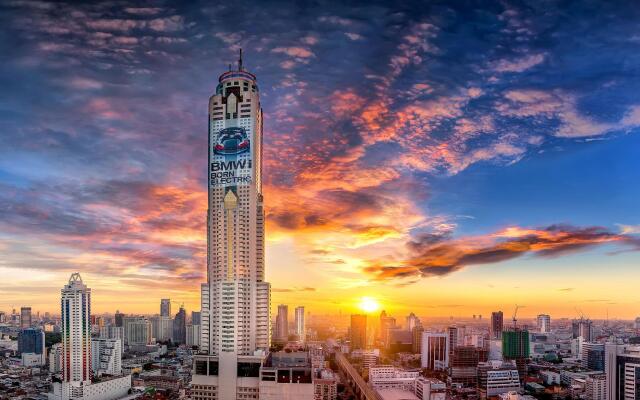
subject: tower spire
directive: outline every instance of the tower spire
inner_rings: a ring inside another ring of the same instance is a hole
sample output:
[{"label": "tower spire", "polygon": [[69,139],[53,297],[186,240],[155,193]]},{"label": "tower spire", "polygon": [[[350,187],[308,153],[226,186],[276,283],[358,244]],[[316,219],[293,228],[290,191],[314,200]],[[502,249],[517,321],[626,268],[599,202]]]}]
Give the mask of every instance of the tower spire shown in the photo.
[{"label": "tower spire", "polygon": [[242,51],[242,48],[240,48],[239,51],[238,68],[239,71],[242,71],[243,69]]}]

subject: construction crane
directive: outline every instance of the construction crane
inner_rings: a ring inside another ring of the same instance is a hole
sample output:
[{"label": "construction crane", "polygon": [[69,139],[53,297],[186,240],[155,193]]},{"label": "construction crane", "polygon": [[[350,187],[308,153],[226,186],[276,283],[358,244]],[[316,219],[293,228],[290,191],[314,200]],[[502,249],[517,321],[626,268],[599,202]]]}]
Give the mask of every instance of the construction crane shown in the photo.
[{"label": "construction crane", "polygon": [[513,321],[513,325],[514,331],[517,325],[517,313],[520,306],[516,304],[512,319]]}]

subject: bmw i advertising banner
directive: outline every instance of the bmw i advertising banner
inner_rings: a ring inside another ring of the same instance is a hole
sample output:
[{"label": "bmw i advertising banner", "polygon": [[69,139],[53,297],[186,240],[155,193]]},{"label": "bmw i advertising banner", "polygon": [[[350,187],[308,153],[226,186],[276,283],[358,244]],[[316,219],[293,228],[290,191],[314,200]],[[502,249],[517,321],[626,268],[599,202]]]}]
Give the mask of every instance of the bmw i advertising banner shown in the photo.
[{"label": "bmw i advertising banner", "polygon": [[213,134],[211,144],[212,148],[210,178],[210,183],[211,187],[224,187],[250,184],[252,179],[252,162],[250,144],[250,136],[244,127],[229,127],[221,130]]}]

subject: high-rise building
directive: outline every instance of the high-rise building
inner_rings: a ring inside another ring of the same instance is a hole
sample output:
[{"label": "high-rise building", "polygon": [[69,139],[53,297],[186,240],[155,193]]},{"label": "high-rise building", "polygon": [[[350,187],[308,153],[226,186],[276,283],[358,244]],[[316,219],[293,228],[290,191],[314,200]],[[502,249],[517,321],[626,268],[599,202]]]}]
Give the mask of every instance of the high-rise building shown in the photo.
[{"label": "high-rise building", "polygon": [[417,354],[421,353],[422,345],[422,334],[424,331],[424,327],[420,324],[413,329],[412,334],[413,338],[412,339],[412,353]]},{"label": "high-rise building", "polygon": [[32,325],[32,318],[31,307],[21,307],[20,318],[20,327],[23,329],[30,328]]},{"label": "high-rise building", "polygon": [[174,320],[167,316],[156,315],[150,318],[153,339],[154,337],[156,341],[163,342],[173,340],[173,324]]},{"label": "high-rise building", "polygon": [[542,333],[546,333],[550,332],[551,317],[547,314],[539,314],[537,317],[537,328],[538,332]]},{"label": "high-rise building", "polygon": [[588,319],[580,318],[581,319],[572,321],[572,333],[574,338],[583,337],[584,341],[589,342],[593,340],[593,332],[592,321]]},{"label": "high-rise building", "polygon": [[63,356],[63,352],[62,343],[57,343],[52,345],[49,354],[49,370],[52,374],[56,374],[62,372]]},{"label": "high-rise building", "polygon": [[491,325],[490,333],[492,339],[502,339],[503,325],[503,311],[498,311],[496,312],[492,312],[491,319]]},{"label": "high-rise building", "polygon": [[418,325],[420,324],[420,320],[412,311],[406,318],[406,330],[411,331]]},{"label": "high-rise building", "polygon": [[21,330],[18,337],[18,352],[21,356],[23,366],[38,366],[46,364],[45,339],[45,335],[42,330],[29,328]]},{"label": "high-rise building", "polygon": [[589,375],[585,380],[585,392],[586,400],[606,400],[607,389],[606,380],[606,374],[597,374],[595,375]]},{"label": "high-rise building", "polygon": [[191,316],[191,323],[194,325],[201,325],[201,313],[198,311],[192,311]]},{"label": "high-rise building", "polygon": [[442,371],[447,369],[449,365],[449,333],[443,333],[423,332],[421,358],[421,364],[422,368],[426,368],[434,371],[438,370]]},{"label": "high-rise building", "polygon": [[278,312],[276,318],[276,340],[281,343],[287,342],[289,332],[288,331],[288,305],[280,304],[278,307]]},{"label": "high-rise building", "polygon": [[91,365],[94,376],[100,376],[104,374],[109,375],[120,375],[122,372],[122,345],[120,339],[93,338],[91,341],[91,353],[92,365]]},{"label": "high-rise building", "polygon": [[143,346],[151,343],[152,335],[152,327],[148,318],[141,316],[129,316],[123,318],[125,343],[129,346]]},{"label": "high-rise building", "polygon": [[351,314],[350,335],[350,342],[351,350],[360,349],[367,349],[367,314]]},{"label": "high-rise building", "polygon": [[387,348],[389,344],[388,340],[389,334],[389,329],[395,329],[396,325],[396,320],[393,316],[388,316],[385,310],[381,311],[380,318],[379,338]]},{"label": "high-rise building", "polygon": [[[62,382],[53,380],[50,391],[47,396],[49,400],[71,400],[90,399],[113,400],[124,397],[131,388],[131,376],[115,376],[92,383],[92,345],[90,328],[91,302],[91,290],[83,282],[79,274],[75,272],[61,291],[62,331]],[[110,349],[114,352],[119,352],[121,348],[119,341],[115,339]],[[111,339],[96,339],[100,341],[108,341]]]},{"label": "high-rise building", "polygon": [[171,300],[169,299],[161,299],[160,308],[160,316],[169,317],[171,317]]},{"label": "high-rise building", "polygon": [[124,340],[125,342],[124,333],[124,327],[120,327],[113,325],[109,325],[100,328],[99,338],[104,339],[119,339],[121,346],[121,353],[124,353]]},{"label": "high-rise building", "polygon": [[179,312],[175,316],[173,323],[173,342],[177,344],[186,344],[186,312],[183,306],[181,306]]},{"label": "high-rise building", "polygon": [[581,350],[581,366],[588,369],[598,371],[604,371],[605,357],[605,345],[602,343],[587,342],[583,342]]},{"label": "high-rise building", "polygon": [[305,310],[303,306],[298,306],[295,310],[295,333],[299,340],[303,342],[306,340],[305,314]]},{"label": "high-rise building", "polygon": [[455,326],[449,326],[446,331],[448,335],[449,341],[449,357],[451,358],[456,347],[460,345],[464,345],[464,343],[459,343],[458,340],[459,336],[458,328]]},{"label": "high-rise building", "polygon": [[[240,56],[237,68],[221,74],[215,93],[210,97],[208,109],[209,143],[208,151],[207,282],[202,284],[201,307],[201,350],[204,354],[194,357],[194,374],[192,382],[192,395],[195,400],[210,399],[213,392],[218,399],[257,398],[258,382],[258,370],[270,346],[270,284],[265,281],[264,248],[264,202],[262,188],[262,152],[263,118],[256,76],[245,70]],[[203,370],[203,364],[212,367]]]},{"label": "high-rise building", "polygon": [[124,323],[123,322],[125,314],[124,313],[120,313],[119,310],[117,310],[114,316],[114,320],[116,328],[117,327],[124,327]]},{"label": "high-rise building", "polygon": [[454,350],[450,359],[450,364],[449,375],[451,382],[468,387],[475,387],[477,382],[477,367],[478,363],[487,361],[487,350],[478,348],[473,346],[457,346]]},{"label": "high-rise building", "polygon": [[482,398],[487,398],[497,396],[501,394],[513,391],[516,392],[520,390],[520,382],[518,370],[512,362],[492,361],[478,364],[478,387]]},{"label": "high-rise building", "polygon": [[636,399],[640,398],[640,346],[636,345],[626,345],[611,343],[605,344],[605,368],[607,389],[606,400],[619,400]]},{"label": "high-rise building", "polygon": [[67,382],[73,382],[75,387],[91,381],[91,328],[90,324],[91,306],[91,289],[86,286],[78,273],[72,273],[68,283],[61,291],[62,303],[62,332],[63,354],[63,380]]},{"label": "high-rise building", "polygon": [[518,373],[523,382],[527,373],[527,362],[530,355],[530,340],[528,331],[518,328],[513,328],[502,333],[502,355],[505,360],[511,360],[515,362],[518,369]]}]

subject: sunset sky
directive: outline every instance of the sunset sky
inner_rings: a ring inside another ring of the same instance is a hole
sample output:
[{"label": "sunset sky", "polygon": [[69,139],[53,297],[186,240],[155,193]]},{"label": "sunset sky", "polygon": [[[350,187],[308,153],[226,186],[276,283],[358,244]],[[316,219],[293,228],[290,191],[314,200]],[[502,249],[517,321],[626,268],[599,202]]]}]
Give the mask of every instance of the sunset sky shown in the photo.
[{"label": "sunset sky", "polygon": [[295,6],[290,2],[152,2],[109,2],[87,5],[9,0],[0,6],[0,311],[29,304],[36,311],[59,311],[59,292],[72,272],[79,272],[93,292],[93,311],[157,313],[161,296],[185,304],[188,311],[199,309],[200,285],[206,278],[207,103],[220,75],[243,48],[246,68],[257,75],[265,117],[265,201],[267,208],[267,278],[273,289],[272,304],[305,305],[310,313],[352,313],[364,296],[376,299],[388,311],[400,318],[412,311],[421,316],[469,316],[522,305],[521,315],[576,316],[576,308],[593,318],[631,318],[640,315],[640,9],[634,2],[572,1],[402,2],[393,9],[389,2],[362,2],[360,7],[321,1]]}]

